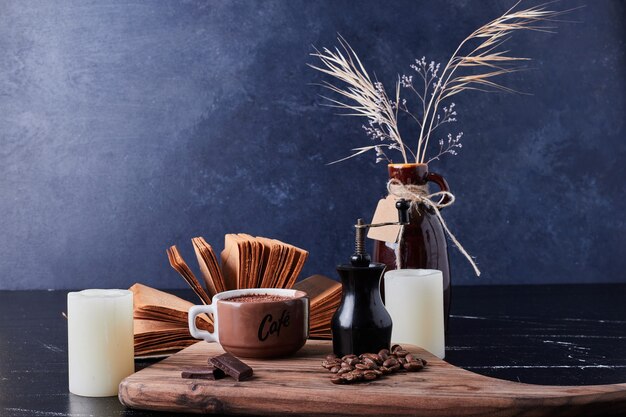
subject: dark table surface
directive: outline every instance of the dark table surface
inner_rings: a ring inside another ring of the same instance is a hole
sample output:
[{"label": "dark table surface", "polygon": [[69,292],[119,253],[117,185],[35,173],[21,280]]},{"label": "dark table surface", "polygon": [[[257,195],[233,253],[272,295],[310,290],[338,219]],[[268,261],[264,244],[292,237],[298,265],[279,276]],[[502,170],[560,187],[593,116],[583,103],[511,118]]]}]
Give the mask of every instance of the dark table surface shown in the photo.
[{"label": "dark table surface", "polygon": [[[484,375],[520,382],[553,385],[584,385],[626,383],[626,284],[606,285],[497,286],[457,287],[453,289],[452,313],[447,341],[446,360],[453,364]],[[61,314],[65,309],[67,291],[0,291],[0,416],[131,416],[170,415],[125,409],[116,398],[87,398],[68,393],[67,358],[67,325]],[[193,301],[191,291],[171,291]],[[150,365],[149,361],[137,361],[137,369]]]}]

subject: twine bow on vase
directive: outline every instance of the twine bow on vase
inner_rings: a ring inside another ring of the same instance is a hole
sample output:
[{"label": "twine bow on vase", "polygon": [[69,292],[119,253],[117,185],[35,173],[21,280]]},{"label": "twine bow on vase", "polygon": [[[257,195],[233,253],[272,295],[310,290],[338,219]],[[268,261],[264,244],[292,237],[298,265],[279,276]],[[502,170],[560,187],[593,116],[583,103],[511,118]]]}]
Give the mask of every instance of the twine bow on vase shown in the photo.
[{"label": "twine bow on vase", "polygon": [[[392,177],[387,184],[387,190],[389,194],[399,199],[401,198],[410,201],[411,206],[410,211],[416,210],[419,214],[419,204],[424,204],[427,208],[431,208],[441,224],[445,232],[469,262],[473,268],[476,275],[480,276],[481,273],[474,260],[449,229],[440,212],[441,208],[451,206],[455,201],[455,195],[448,191],[441,191],[429,194],[426,186],[410,184],[404,184],[398,180]],[[400,234],[397,247],[398,252],[402,243],[404,232],[404,226],[401,226]],[[401,256],[397,256],[398,269],[401,269],[400,260]],[[439,198],[438,203],[432,200]]]}]

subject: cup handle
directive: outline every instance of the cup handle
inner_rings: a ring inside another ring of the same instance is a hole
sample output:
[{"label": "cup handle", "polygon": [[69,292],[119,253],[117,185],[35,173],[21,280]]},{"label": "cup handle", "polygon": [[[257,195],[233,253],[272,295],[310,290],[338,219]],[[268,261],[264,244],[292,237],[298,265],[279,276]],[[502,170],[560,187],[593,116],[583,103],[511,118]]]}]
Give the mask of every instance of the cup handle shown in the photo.
[{"label": "cup handle", "polygon": [[[432,172],[428,172],[425,178],[427,182],[433,182],[443,191],[450,192],[449,186],[446,180],[440,175],[436,173]],[[443,196],[437,204],[446,204],[450,202],[450,198],[447,196]]]},{"label": "cup handle", "polygon": [[[209,305],[197,305],[190,308],[188,314],[188,322],[189,330],[192,336],[197,339],[201,339],[207,342],[219,342],[217,331],[218,319],[215,304]],[[198,329],[195,324],[197,316],[204,313],[209,314],[213,314],[214,320],[214,331],[212,332]]]}]

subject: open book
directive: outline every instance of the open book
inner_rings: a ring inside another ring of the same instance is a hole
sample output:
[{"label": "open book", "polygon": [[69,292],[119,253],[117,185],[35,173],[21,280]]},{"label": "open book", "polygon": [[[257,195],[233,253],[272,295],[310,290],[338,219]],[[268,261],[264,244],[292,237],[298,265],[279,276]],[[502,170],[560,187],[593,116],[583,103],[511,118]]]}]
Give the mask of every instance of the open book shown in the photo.
[{"label": "open book", "polygon": [[[192,241],[204,285],[195,276],[174,245],[166,251],[170,264],[183,278],[195,293],[202,304],[210,304],[212,296],[221,291],[243,288],[295,288],[306,292],[310,300],[310,337],[331,338],[330,321],[341,300],[341,284],[318,274],[295,283],[308,256],[307,251],[277,240],[240,234],[227,234],[225,238],[225,247],[221,255],[221,267],[211,246],[201,237],[195,237]],[[158,355],[172,353],[197,342],[188,332],[187,312],[193,304],[174,295],[137,283],[130,288],[134,295],[135,356]],[[197,328],[213,331],[212,316],[202,315],[197,318]]]}]

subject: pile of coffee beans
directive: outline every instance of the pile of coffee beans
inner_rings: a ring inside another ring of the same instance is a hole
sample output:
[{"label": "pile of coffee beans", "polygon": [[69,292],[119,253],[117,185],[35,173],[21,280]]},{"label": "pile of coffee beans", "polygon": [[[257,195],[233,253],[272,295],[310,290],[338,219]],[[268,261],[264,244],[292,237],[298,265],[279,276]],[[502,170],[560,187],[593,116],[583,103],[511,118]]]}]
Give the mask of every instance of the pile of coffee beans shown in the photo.
[{"label": "pile of coffee beans", "polygon": [[360,355],[350,354],[344,356],[340,358],[333,354],[328,355],[321,365],[335,375],[331,378],[331,382],[335,384],[346,384],[364,381],[371,381],[386,375],[401,371],[415,372],[423,369],[427,364],[426,360],[417,357],[405,350],[399,345],[393,345],[391,349],[383,349],[376,353],[365,353]]}]

